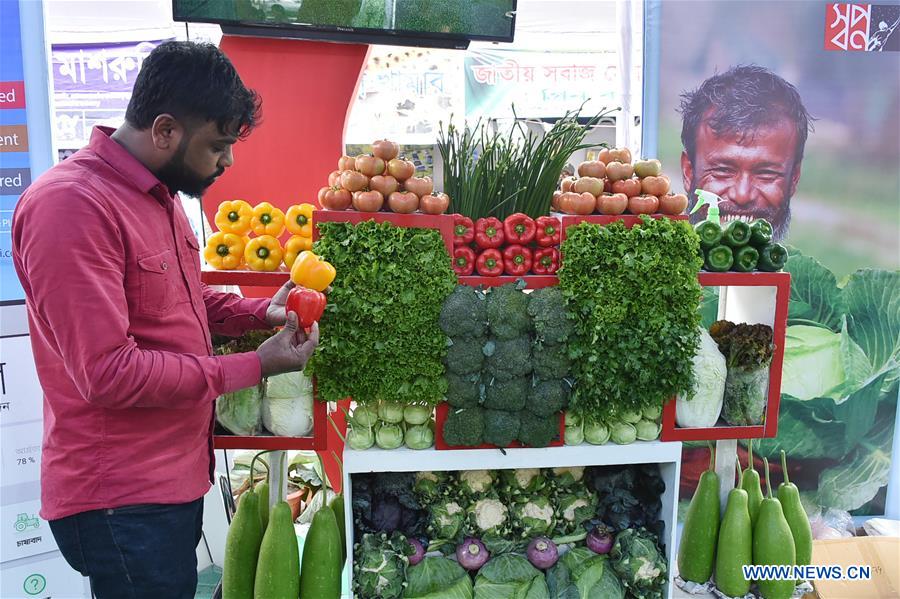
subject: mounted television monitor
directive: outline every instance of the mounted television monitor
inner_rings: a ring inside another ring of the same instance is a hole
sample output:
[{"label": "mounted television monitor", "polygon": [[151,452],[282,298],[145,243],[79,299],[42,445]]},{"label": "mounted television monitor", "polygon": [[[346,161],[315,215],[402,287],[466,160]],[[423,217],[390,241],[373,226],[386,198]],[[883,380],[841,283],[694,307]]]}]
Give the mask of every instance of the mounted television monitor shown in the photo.
[{"label": "mounted television monitor", "polygon": [[173,16],[175,21],[215,23],[220,25],[225,34],[265,37],[283,37],[351,43],[369,43],[465,49],[472,40],[513,42],[517,0],[173,0]]}]

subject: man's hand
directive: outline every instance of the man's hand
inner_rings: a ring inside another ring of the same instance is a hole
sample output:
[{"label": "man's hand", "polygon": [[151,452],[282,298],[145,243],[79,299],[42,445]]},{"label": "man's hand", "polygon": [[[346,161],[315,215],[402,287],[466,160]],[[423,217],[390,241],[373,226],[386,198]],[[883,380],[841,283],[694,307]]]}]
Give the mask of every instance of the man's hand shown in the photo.
[{"label": "man's hand", "polygon": [[266,312],[266,322],[271,327],[283,326],[286,322],[286,305],[289,293],[296,285],[289,279],[276,293],[272,298],[269,306]]},{"label": "man's hand", "polygon": [[319,337],[318,323],[313,323],[308,334],[302,330],[298,330],[298,318],[296,313],[292,312],[287,316],[284,328],[261,344],[256,351],[260,360],[262,376],[265,377],[286,372],[302,370],[313,353],[318,343]]}]

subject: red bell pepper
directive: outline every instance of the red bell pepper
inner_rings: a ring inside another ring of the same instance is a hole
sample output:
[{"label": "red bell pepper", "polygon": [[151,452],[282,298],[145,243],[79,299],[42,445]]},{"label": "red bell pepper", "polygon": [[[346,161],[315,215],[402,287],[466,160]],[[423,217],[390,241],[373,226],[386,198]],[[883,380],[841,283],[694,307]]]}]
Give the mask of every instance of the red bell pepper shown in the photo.
[{"label": "red bell pepper", "polygon": [[475,234],[474,225],[472,219],[460,214],[453,214],[453,221],[454,225],[453,240],[454,246],[467,245],[473,241]]},{"label": "red bell pepper", "polygon": [[286,312],[293,312],[297,313],[299,325],[302,329],[307,329],[321,318],[327,303],[326,296],[321,292],[300,286],[292,288],[288,296],[286,304]]},{"label": "red bell pepper", "polygon": [[472,274],[475,266],[476,257],[475,253],[471,248],[464,246],[454,248],[453,256],[453,269],[458,276],[467,276]]},{"label": "red bell pepper", "polygon": [[476,269],[479,275],[492,277],[501,275],[504,269],[503,256],[499,249],[490,248],[481,252],[478,256],[476,263]]},{"label": "red bell pepper", "polygon": [[503,254],[505,269],[506,274],[511,275],[518,276],[527,274],[530,270],[532,265],[532,253],[530,249],[521,245],[515,244],[506,247]]},{"label": "red bell pepper", "polygon": [[504,233],[507,243],[512,244],[519,244],[524,246],[528,244],[535,238],[536,228],[536,223],[532,218],[523,213],[515,213],[508,216],[504,221]]},{"label": "red bell pepper", "polygon": [[532,270],[535,274],[546,275],[551,275],[556,273],[559,267],[560,255],[559,251],[555,248],[545,248],[538,250],[534,253]]},{"label": "red bell pepper", "polygon": [[479,249],[484,249],[499,248],[504,244],[505,238],[502,221],[494,217],[485,217],[477,220],[475,224],[475,242]]},{"label": "red bell pepper", "polygon": [[540,216],[536,221],[536,231],[535,240],[538,246],[545,247],[552,247],[560,244],[560,232],[561,228],[559,219],[549,216]]}]

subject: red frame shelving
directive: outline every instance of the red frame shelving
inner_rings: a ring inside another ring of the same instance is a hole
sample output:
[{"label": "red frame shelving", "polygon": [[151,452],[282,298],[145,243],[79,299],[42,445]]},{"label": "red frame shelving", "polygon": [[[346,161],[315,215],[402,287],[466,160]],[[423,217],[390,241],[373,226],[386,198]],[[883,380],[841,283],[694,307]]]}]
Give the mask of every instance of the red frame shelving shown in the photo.
[{"label": "red frame shelving", "polygon": [[726,272],[700,272],[698,278],[701,285],[708,287],[772,287],[776,289],[775,311],[773,329],[773,339],[775,349],[769,372],[768,395],[764,424],[749,426],[734,426],[726,425],[709,427],[681,428],[676,425],[676,403],[674,399],[670,400],[663,409],[661,441],[698,441],[732,439],[765,438],[776,437],[778,428],[778,414],[780,406],[781,386],[791,275],[787,272],[758,272],[748,273]]}]

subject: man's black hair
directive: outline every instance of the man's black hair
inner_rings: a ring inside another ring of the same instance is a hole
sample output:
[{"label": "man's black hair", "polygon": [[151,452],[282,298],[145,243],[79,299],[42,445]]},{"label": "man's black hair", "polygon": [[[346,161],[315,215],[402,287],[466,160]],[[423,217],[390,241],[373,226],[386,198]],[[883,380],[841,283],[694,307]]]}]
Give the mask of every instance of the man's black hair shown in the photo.
[{"label": "man's black hair", "polygon": [[141,130],[148,129],[159,114],[168,113],[180,120],[207,122],[215,122],[222,134],[233,134],[244,139],[258,123],[261,115],[261,98],[245,86],[229,59],[215,45],[174,41],[161,44],[147,56],[137,77],[125,116],[127,123]]},{"label": "man's black hair", "polygon": [[763,67],[755,65],[738,65],[721,74],[717,74],[707,79],[695,90],[681,94],[680,110],[683,120],[681,140],[691,162],[695,160],[696,140],[700,126],[705,118],[717,136],[736,135],[741,139],[751,138],[759,128],[786,118],[795,124],[798,142],[795,153],[795,165],[802,160],[806,141],[813,120],[807,111],[796,88],[782,78]]}]

